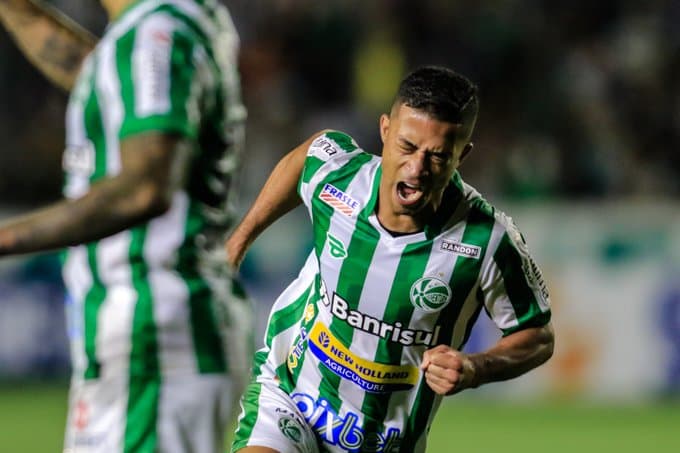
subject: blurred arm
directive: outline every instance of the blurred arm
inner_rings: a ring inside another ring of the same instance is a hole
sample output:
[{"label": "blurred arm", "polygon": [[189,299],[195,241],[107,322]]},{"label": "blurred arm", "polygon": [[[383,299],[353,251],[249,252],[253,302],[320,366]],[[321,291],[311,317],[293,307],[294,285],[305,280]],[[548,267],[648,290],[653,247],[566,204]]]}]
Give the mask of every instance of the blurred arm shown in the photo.
[{"label": "blurred arm", "polygon": [[297,186],[301,176],[308,150],[313,140],[324,132],[318,132],[281,159],[270,175],[255,201],[243,219],[226,242],[225,246],[230,265],[235,269],[240,265],[248,248],[261,232],[279,218],[300,204],[302,201],[297,192]]},{"label": "blurred arm", "polygon": [[0,0],[0,20],[6,28],[26,57],[51,81],[60,87],[68,91],[72,88],[83,60],[94,47],[97,41],[95,37],[56,9],[38,0]]},{"label": "blurred arm", "polygon": [[121,144],[122,169],[118,175],[95,182],[86,195],[78,199],[62,201],[48,207],[8,221],[0,226],[0,256],[50,250],[97,240],[122,231],[166,212],[170,206],[173,192],[183,183],[190,146],[184,140],[174,135],[158,133],[147,133],[126,138]]},{"label": "blurred arm", "polygon": [[467,354],[454,350],[447,346],[440,345],[425,352],[423,363],[420,367],[424,370],[427,383],[436,393],[444,395],[454,394],[466,388],[474,388],[483,384],[511,379],[519,376],[544,363],[552,356],[554,345],[554,332],[551,324],[540,327],[533,327],[515,332],[501,339],[491,348],[485,352],[473,354]]}]

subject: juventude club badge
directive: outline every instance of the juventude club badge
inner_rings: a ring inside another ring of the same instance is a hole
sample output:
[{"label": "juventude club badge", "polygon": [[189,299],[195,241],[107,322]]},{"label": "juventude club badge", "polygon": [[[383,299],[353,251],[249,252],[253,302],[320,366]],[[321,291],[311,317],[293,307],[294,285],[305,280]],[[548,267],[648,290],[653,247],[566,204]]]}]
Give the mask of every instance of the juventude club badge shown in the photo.
[{"label": "juventude club badge", "polygon": [[451,296],[451,291],[447,284],[441,280],[433,277],[423,277],[416,281],[412,286],[410,290],[410,300],[414,306],[428,312],[434,312],[440,310],[449,303]]},{"label": "juventude club badge", "polygon": [[287,416],[281,416],[278,421],[278,426],[280,430],[285,436],[291,440],[296,443],[300,443],[302,436],[302,430],[298,422],[292,418]]}]

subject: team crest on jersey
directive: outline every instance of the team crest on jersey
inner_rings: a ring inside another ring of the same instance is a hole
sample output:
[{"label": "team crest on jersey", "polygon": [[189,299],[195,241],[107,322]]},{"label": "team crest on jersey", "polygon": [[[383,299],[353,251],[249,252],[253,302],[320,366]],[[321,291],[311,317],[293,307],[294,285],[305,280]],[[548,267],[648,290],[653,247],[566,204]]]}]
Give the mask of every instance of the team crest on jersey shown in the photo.
[{"label": "team crest on jersey", "polygon": [[359,206],[359,202],[341,190],[330,184],[326,183],[323,188],[319,196],[321,200],[343,214],[349,216],[354,216]]},{"label": "team crest on jersey", "polygon": [[414,306],[428,312],[434,312],[440,310],[449,303],[451,296],[451,290],[447,284],[441,280],[433,277],[423,277],[416,281],[412,286],[410,290],[410,300]]},{"label": "team crest on jersey", "polygon": [[289,416],[289,411],[277,408],[277,412],[284,413],[280,417],[278,421],[278,427],[281,432],[289,439],[296,443],[301,442],[303,429],[300,421],[296,420],[291,413]]}]

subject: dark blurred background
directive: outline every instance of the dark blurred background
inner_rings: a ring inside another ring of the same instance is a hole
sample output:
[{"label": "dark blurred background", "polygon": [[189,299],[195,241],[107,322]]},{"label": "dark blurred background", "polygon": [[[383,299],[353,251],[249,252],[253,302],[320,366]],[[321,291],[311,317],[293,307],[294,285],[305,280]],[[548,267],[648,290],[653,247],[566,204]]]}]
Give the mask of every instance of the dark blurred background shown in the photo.
[{"label": "dark blurred background", "polygon": [[[587,0],[556,2],[544,0],[507,1],[393,0],[236,0],[227,2],[242,40],[241,69],[245,103],[248,109],[248,143],[240,208],[247,208],[278,159],[316,130],[331,128],[347,131],[368,151],[379,153],[378,116],[388,109],[399,80],[410,69],[421,64],[444,64],[466,75],[480,86],[481,108],[474,139],[475,151],[462,167],[462,177],[517,220],[546,275],[553,295],[559,349],[550,365],[510,385],[494,387],[485,392],[509,395],[541,394],[636,399],[676,393],[680,387],[680,115],[680,1]],[[0,29],[0,219],[59,198],[66,95],[51,86],[25,60],[5,32]],[[26,259],[0,261],[0,345],[0,377],[64,376],[68,370],[56,257],[48,255]],[[278,223],[256,243],[242,270],[257,301],[263,323],[268,307],[309,250],[309,226],[302,209]],[[98,35],[105,24],[104,12],[94,0],[53,0],[56,5]],[[482,348],[496,337],[493,329],[482,321],[469,347]]]}]

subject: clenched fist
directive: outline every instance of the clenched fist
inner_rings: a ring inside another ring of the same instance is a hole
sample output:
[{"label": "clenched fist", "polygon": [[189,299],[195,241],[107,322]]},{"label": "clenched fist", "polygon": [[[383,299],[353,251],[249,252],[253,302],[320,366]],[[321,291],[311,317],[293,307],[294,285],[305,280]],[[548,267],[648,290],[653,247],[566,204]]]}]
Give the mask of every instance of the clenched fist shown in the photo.
[{"label": "clenched fist", "polygon": [[475,365],[468,355],[444,345],[438,345],[424,353],[421,369],[424,371],[426,382],[435,393],[442,395],[450,395],[461,391],[468,388],[477,386],[475,376],[476,372]]}]

